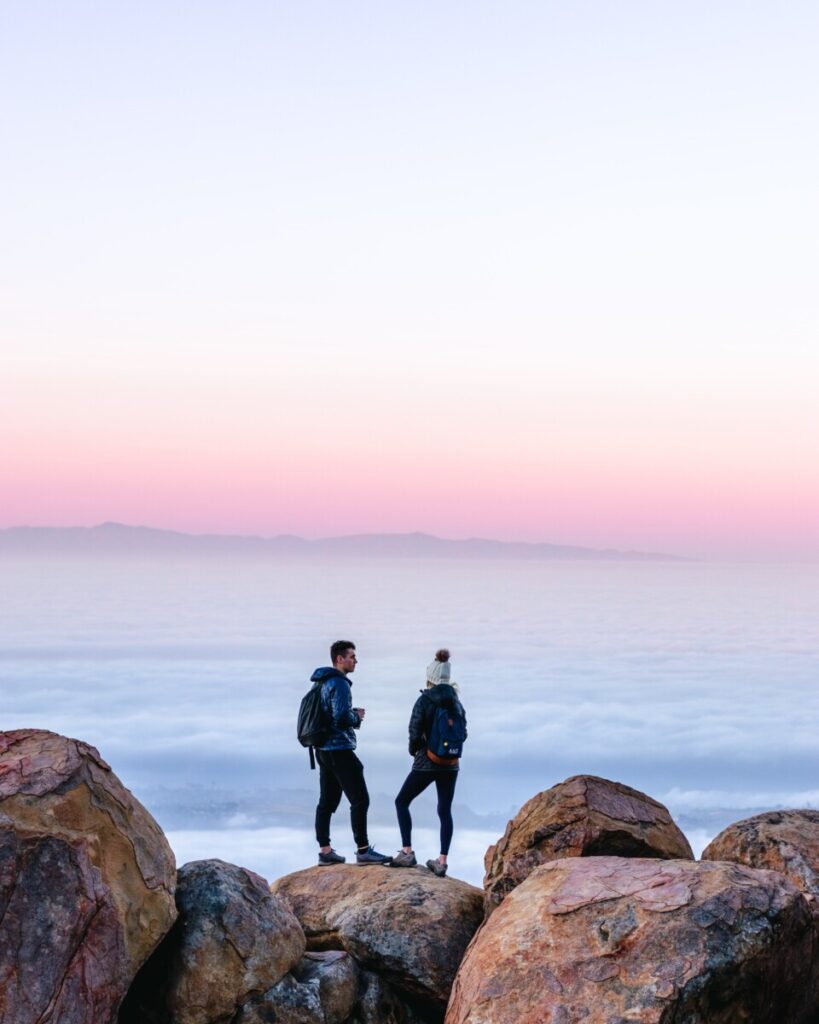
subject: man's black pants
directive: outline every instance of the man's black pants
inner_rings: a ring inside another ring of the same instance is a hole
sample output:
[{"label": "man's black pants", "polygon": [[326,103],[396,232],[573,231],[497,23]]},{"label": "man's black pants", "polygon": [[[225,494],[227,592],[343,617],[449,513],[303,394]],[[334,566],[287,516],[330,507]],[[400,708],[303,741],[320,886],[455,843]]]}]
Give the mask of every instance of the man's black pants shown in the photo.
[{"label": "man's black pants", "polygon": [[320,795],[315,818],[316,837],[320,846],[330,846],[330,818],[339,806],[342,792],[350,802],[350,817],[354,839],[358,849],[369,846],[367,831],[367,815],[369,804],[369,797],[364,777],[363,766],[353,750],[316,750],[320,776]]}]

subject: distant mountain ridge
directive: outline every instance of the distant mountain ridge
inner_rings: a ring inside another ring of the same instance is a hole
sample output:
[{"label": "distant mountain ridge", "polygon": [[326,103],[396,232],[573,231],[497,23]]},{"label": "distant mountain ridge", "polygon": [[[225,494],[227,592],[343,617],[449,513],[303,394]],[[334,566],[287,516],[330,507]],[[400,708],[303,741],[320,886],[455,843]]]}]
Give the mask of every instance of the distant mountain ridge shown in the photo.
[{"label": "distant mountain ridge", "polygon": [[661,553],[591,548],[543,543],[507,542],[488,539],[449,540],[418,532],[405,534],[365,534],[310,540],[291,535],[281,535],[270,538],[255,536],[208,534],[198,535],[169,530],[107,522],[93,527],[13,527],[0,530],[0,555],[33,556],[195,556],[312,557],[498,559],[534,560],[675,561],[684,561],[678,556]]}]

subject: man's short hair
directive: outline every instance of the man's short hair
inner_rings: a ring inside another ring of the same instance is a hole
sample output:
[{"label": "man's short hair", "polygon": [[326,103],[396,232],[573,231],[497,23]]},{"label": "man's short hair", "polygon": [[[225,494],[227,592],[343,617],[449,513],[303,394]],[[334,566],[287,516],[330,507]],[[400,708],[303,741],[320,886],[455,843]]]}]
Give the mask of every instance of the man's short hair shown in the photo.
[{"label": "man's short hair", "polygon": [[331,664],[335,665],[336,660],[340,657],[346,655],[347,651],[351,649],[355,650],[355,644],[350,641],[340,640],[333,643],[330,648]]}]

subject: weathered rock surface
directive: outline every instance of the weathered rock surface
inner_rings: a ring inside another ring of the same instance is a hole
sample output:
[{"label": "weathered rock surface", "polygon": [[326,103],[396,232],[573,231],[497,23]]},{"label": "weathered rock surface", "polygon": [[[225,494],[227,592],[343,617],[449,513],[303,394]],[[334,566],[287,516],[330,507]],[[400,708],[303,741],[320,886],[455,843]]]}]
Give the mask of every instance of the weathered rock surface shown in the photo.
[{"label": "weathered rock surface", "polygon": [[215,859],[190,863],[179,869],[177,893],[179,920],[140,973],[120,1013],[121,1024],[212,1024],[230,1019],[250,999],[269,990],[297,965],[305,950],[305,937],[295,917],[280,900],[272,896],[264,879],[250,871]]},{"label": "weathered rock surface", "polygon": [[359,989],[359,970],[355,961],[350,955],[342,951],[325,951],[323,952],[307,952],[293,972],[299,983],[313,988],[317,991],[326,1024],[341,1024],[348,1019],[357,1000]]},{"label": "weathered rock surface", "polygon": [[362,971],[360,977],[359,998],[349,1024],[425,1024],[424,1018],[403,1002],[389,983],[373,972]]},{"label": "weathered rock surface", "polygon": [[724,830],[707,846],[702,855],[702,860],[734,862],[757,868],[779,871],[784,874],[811,899],[815,913],[819,913],[819,810],[806,809],[767,812],[735,823]]},{"label": "weathered rock surface", "polygon": [[278,983],[264,994],[253,997],[239,1012],[231,1024],[269,1024],[274,1021],[278,1024],[345,1024],[349,1019],[358,997],[359,987],[359,970],[353,958],[342,950],[321,952],[308,952],[290,974],[285,975]]},{"label": "weathered rock surface", "polygon": [[175,866],[173,854],[157,823],[121,783],[93,746],[38,729],[0,733],[0,1021],[4,1024],[110,1024],[133,977],[176,918],[174,902]]},{"label": "weathered rock surface", "polygon": [[453,978],[467,945],[482,920],[482,893],[465,882],[449,878],[440,879],[425,870],[339,865],[331,868],[315,867],[288,875],[274,883],[270,889],[290,906],[303,927],[310,949],[342,948],[353,955],[363,967],[379,974],[394,986],[402,998],[424,1007],[431,1019],[441,1015],[448,998]]},{"label": "weathered rock surface", "polygon": [[486,852],[484,887],[488,914],[537,867],[546,862],[566,857],[610,856],[694,859],[690,845],[663,805],[644,794],[625,785],[593,776],[579,774],[531,798],[507,825],[504,836]]},{"label": "weathered rock surface", "polygon": [[22,837],[9,829],[0,829],[0,1021],[4,1024],[30,1024],[44,1020],[80,1024],[112,1021],[133,970],[123,943],[121,923],[109,891],[101,883],[86,849],[51,836]]},{"label": "weathered rock surface", "polygon": [[315,1024],[324,1024],[324,1018],[318,993],[314,988],[299,984],[292,974],[287,974],[269,991],[253,997],[241,1007],[234,1017],[222,1019],[233,1024]]},{"label": "weathered rock surface", "polygon": [[812,962],[815,924],[803,895],[783,876],[731,864],[602,857],[555,860],[536,869],[489,917],[470,945],[453,987],[445,1024],[673,1024],[809,1024],[817,1019],[817,964]]}]

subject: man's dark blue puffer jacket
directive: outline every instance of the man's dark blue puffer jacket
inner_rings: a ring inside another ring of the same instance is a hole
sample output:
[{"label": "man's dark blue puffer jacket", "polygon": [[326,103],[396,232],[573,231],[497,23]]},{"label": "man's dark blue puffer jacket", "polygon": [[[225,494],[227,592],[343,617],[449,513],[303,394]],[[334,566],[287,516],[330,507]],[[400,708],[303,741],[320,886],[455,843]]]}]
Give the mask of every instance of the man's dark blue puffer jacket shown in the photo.
[{"label": "man's dark blue puffer jacket", "polygon": [[322,682],[321,700],[324,711],[331,723],[328,738],[319,750],[334,750],[355,749],[357,744],[354,729],[360,726],[362,720],[352,706],[351,684],[347,676],[334,667],[320,667],[315,670],[311,677],[311,682]]}]

